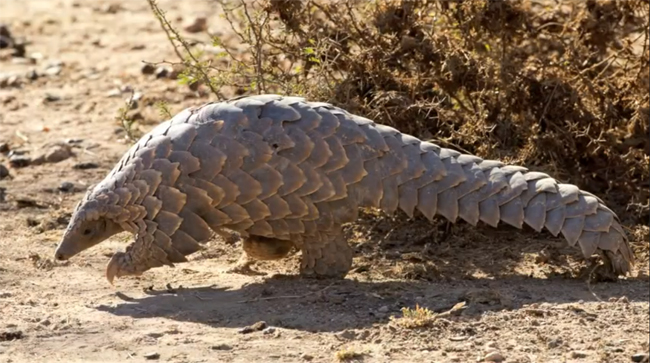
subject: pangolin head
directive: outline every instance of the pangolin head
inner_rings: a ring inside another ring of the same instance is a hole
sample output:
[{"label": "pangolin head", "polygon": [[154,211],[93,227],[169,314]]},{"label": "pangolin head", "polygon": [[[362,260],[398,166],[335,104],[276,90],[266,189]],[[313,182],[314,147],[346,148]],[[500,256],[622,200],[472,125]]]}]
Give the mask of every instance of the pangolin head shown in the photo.
[{"label": "pangolin head", "polygon": [[99,193],[91,190],[86,195],[82,201],[77,205],[62,238],[55,251],[55,259],[64,261],[118,233],[123,232],[123,228],[117,223],[107,216],[108,209],[111,203],[111,196],[104,193]]}]

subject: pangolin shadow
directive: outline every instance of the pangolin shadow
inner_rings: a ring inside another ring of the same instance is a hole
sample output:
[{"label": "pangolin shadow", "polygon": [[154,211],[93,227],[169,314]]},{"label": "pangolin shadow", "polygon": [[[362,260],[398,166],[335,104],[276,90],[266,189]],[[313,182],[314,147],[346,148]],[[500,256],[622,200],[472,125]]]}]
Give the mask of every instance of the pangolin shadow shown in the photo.
[{"label": "pangolin shadow", "polygon": [[[513,276],[498,280],[486,279],[465,280],[453,282],[425,282],[407,281],[361,282],[349,279],[335,281],[329,280],[311,280],[299,278],[271,278],[259,283],[248,284],[238,289],[228,289],[211,286],[183,288],[170,291],[149,291],[145,297],[139,298],[122,297],[128,301],[112,306],[97,306],[98,310],[119,316],[128,316],[136,319],[161,317],[177,321],[205,324],[217,328],[240,328],[263,321],[272,326],[308,332],[338,332],[348,329],[359,329],[388,322],[391,316],[401,317],[401,307],[423,306],[437,312],[447,311],[460,302],[466,301],[466,308],[459,314],[448,319],[478,320],[485,311],[525,309],[528,304],[545,302],[559,304],[616,299],[624,296],[631,302],[650,300],[650,294],[646,279],[638,278],[609,283],[600,283],[590,286],[584,281],[564,278],[544,279]],[[578,308],[575,319],[582,318]]]}]

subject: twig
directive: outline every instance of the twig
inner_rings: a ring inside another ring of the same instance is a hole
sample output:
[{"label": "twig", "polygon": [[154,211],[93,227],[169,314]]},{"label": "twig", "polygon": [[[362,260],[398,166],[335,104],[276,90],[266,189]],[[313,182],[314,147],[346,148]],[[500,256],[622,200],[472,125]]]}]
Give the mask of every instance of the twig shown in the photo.
[{"label": "twig", "polygon": [[304,298],[308,296],[317,294],[321,293],[327,289],[334,285],[334,282],[320,290],[301,295],[288,295],[269,297],[261,298],[257,298],[245,300],[238,301],[238,303],[245,303],[263,301],[283,299],[295,299]]},{"label": "twig", "polygon": [[[165,17],[163,12],[160,9],[156,3],[156,0],[147,0],[152,10],[158,19],[173,47],[175,52],[184,64],[190,67],[194,67],[201,75],[203,80],[213,93],[215,95],[220,99],[224,98],[222,94],[216,89],[208,75],[200,64],[200,62],[192,53],[189,45]],[[184,58],[173,41],[174,39],[178,40],[185,50],[188,56],[195,63],[192,64]],[[173,35],[173,38],[170,34],[170,31]]]},{"label": "twig", "polygon": [[555,86],[552,91],[546,102],[545,106],[541,115],[538,121],[538,124],[541,124],[542,121],[545,116],[552,99],[559,85],[560,84],[556,82]]},{"label": "twig", "polygon": [[129,110],[131,110],[133,105],[134,100],[133,99],[135,92],[133,89],[127,102],[125,107],[120,108],[119,111],[118,118],[124,130],[126,131],[128,139],[133,142],[137,141],[138,139],[132,132],[131,128],[133,121],[128,119],[127,115]]}]

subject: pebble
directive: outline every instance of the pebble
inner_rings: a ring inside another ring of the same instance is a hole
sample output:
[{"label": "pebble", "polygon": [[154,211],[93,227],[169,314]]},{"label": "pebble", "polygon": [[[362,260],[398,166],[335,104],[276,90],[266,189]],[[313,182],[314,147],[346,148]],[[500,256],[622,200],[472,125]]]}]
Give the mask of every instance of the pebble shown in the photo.
[{"label": "pebble", "polygon": [[355,339],[356,337],[356,332],[352,330],[345,330],[341,332],[340,333],[336,334],[338,338],[349,340]]},{"label": "pebble", "polygon": [[9,151],[10,149],[9,144],[5,142],[0,142],[0,153],[4,153]]},{"label": "pebble", "polygon": [[2,36],[11,37],[11,33],[7,25],[3,23],[0,23],[0,36]]},{"label": "pebble", "polygon": [[26,73],[25,78],[32,81],[37,80],[39,77],[39,75],[37,71],[35,70],[31,70]]},{"label": "pebble", "polygon": [[19,76],[17,75],[4,75],[0,74],[0,88],[11,87],[16,87],[20,85],[21,84],[21,80]]},{"label": "pebble", "polygon": [[504,360],[505,359],[503,355],[498,351],[494,351],[490,352],[484,356],[483,360],[489,362],[500,362]]},{"label": "pebble", "polygon": [[232,346],[224,343],[225,344],[220,344],[211,346],[210,348],[213,350],[231,350],[233,349]]},{"label": "pebble", "polygon": [[15,155],[17,156],[26,155],[28,152],[25,150],[11,150],[8,154],[8,155],[6,156],[11,157]]},{"label": "pebble", "polygon": [[571,358],[586,358],[588,355],[588,353],[583,351],[580,351],[576,350],[571,352]]},{"label": "pebble", "polygon": [[141,69],[141,73],[147,75],[154,74],[154,73],[156,69],[153,65],[146,63],[148,64],[144,64]]},{"label": "pebble", "polygon": [[383,306],[381,306],[377,311],[381,313],[387,313],[389,311],[389,307],[385,305]]},{"label": "pebble", "polygon": [[114,97],[118,97],[121,96],[122,92],[118,89],[113,89],[106,93],[106,96],[110,98]]},{"label": "pebble", "polygon": [[4,332],[0,332],[0,342],[5,341],[9,341],[21,339],[24,337],[22,331],[2,331]]},{"label": "pebble", "polygon": [[150,352],[152,353],[148,353],[144,354],[144,358],[148,360],[156,360],[160,358],[160,354],[156,352]]},{"label": "pebble", "polygon": [[28,157],[19,155],[14,155],[10,157],[9,162],[11,167],[15,168],[19,168],[26,167],[30,165],[32,160]]},{"label": "pebble", "polygon": [[252,325],[251,328],[257,331],[260,331],[266,329],[268,326],[266,322],[264,321],[259,321]]},{"label": "pebble", "polygon": [[195,18],[190,22],[186,23],[183,28],[184,28],[184,30],[190,33],[196,33],[204,31],[207,29],[207,18],[202,16],[200,16]]},{"label": "pebble", "polygon": [[548,347],[550,348],[554,348],[559,347],[563,343],[562,339],[558,338],[552,338],[547,344]]},{"label": "pebble", "polygon": [[254,330],[249,326],[245,326],[247,327],[244,327],[239,330],[238,331],[239,334],[248,334],[254,332]]},{"label": "pebble", "polygon": [[276,328],[274,327],[268,327],[264,329],[263,328],[262,333],[266,335],[273,334],[276,330]]},{"label": "pebble", "polygon": [[1,180],[9,176],[9,171],[4,165],[0,164],[0,180]]},{"label": "pebble", "polygon": [[306,353],[301,355],[301,359],[302,359],[306,361],[311,361],[315,358],[311,355]]},{"label": "pebble", "polygon": [[155,72],[156,78],[164,78],[168,76],[169,74],[169,69],[165,67],[161,66],[157,68],[156,68]]},{"label": "pebble", "polygon": [[105,4],[99,9],[102,13],[111,14],[115,14],[123,10],[123,7],[121,5],[117,4]]},{"label": "pebble", "polygon": [[59,190],[64,192],[68,192],[74,189],[74,184],[70,182],[65,181],[60,184],[58,188]]},{"label": "pebble", "polygon": [[83,170],[94,169],[99,167],[99,165],[93,162],[80,162],[82,163],[78,163],[73,166],[73,169]]},{"label": "pebble", "polygon": [[267,324],[263,321],[260,321],[250,326],[247,326],[239,330],[238,333],[243,334],[248,334],[257,331],[261,331],[267,328]]},{"label": "pebble", "polygon": [[60,74],[62,70],[62,67],[57,65],[53,66],[49,66],[44,70],[44,74],[48,75],[49,76],[56,76]]},{"label": "pebble", "polygon": [[45,160],[48,162],[56,163],[65,160],[71,156],[72,154],[70,148],[58,147],[50,151],[45,155]]},{"label": "pebble", "polygon": [[44,102],[55,102],[60,100],[61,98],[60,96],[53,94],[49,94],[48,92],[44,98]]},{"label": "pebble", "polygon": [[634,354],[631,358],[632,361],[636,363],[640,363],[649,362],[650,360],[649,354],[647,353],[636,353],[638,354]]},{"label": "pebble", "polygon": [[11,46],[12,42],[10,38],[5,36],[0,35],[0,49],[3,49],[8,48]]}]

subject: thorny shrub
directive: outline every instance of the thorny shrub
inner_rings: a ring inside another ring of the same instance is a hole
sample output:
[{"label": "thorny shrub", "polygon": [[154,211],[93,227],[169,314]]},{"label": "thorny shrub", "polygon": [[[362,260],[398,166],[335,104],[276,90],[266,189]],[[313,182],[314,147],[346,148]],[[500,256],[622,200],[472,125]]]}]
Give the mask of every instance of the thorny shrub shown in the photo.
[{"label": "thorny shrub", "polygon": [[234,47],[212,33],[212,53],[205,52],[183,40],[153,0],[148,1],[167,32],[184,68],[181,80],[191,84],[201,83],[223,100],[222,89],[234,89],[234,94],[275,93],[298,95],[314,100],[325,101],[445,147],[518,164],[550,174],[564,182],[573,183],[604,198],[626,225],[646,224],[650,216],[649,169],[649,65],[648,26],[649,4],[647,0],[530,1],[466,0],[304,0],[215,0],[223,21],[227,21],[236,35]]}]

